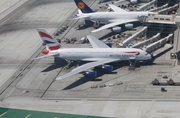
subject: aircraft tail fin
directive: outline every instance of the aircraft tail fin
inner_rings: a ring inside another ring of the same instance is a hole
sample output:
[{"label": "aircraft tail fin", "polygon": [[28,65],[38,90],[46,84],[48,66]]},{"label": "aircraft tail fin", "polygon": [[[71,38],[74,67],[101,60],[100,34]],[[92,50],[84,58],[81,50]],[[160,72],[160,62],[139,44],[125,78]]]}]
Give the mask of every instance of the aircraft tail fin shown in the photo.
[{"label": "aircraft tail fin", "polygon": [[46,44],[46,49],[50,51],[55,50],[57,50],[61,48],[61,47],[60,43],[49,34],[46,30],[42,28],[38,28],[37,30],[44,44]]},{"label": "aircraft tail fin", "polygon": [[82,13],[90,13],[94,12],[92,9],[81,0],[74,0],[74,1],[79,9],[80,9]]},{"label": "aircraft tail fin", "polygon": [[81,10],[79,8],[78,10],[78,15],[82,15],[83,14]]}]

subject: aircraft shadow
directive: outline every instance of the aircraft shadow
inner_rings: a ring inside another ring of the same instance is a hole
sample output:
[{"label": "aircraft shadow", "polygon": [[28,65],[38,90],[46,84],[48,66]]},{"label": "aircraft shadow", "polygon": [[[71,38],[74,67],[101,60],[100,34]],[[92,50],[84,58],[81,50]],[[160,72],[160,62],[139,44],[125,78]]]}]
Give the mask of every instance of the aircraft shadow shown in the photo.
[{"label": "aircraft shadow", "polygon": [[111,33],[105,33],[107,34],[99,38],[99,40],[101,40],[111,37],[113,35],[118,34],[114,32],[109,32]]},{"label": "aircraft shadow", "polygon": [[152,62],[156,61],[154,60],[161,56],[163,55],[172,49],[173,49],[173,47],[169,47],[169,48],[159,53],[155,56],[152,57]]},{"label": "aircraft shadow", "polygon": [[70,62],[70,64],[65,68],[67,69],[71,69],[69,68],[75,67],[79,64],[78,63],[77,61],[74,61]]},{"label": "aircraft shadow", "polygon": [[90,81],[102,81],[102,79],[98,79],[97,77],[97,79],[85,77],[83,77],[79,79],[75,82],[69,85],[62,90],[69,90],[73,88],[78,87],[78,86]]},{"label": "aircraft shadow", "polygon": [[97,81],[102,81],[102,79],[100,77],[105,74],[117,74],[117,72],[111,72],[107,73],[105,72],[100,68],[97,67],[93,70],[97,71],[97,77],[95,78],[91,77],[93,78],[87,77],[85,77],[85,76],[79,79],[75,82],[74,82],[63,89],[64,90],[69,90],[73,88],[77,87],[87,82],[92,81],[97,82],[95,81],[99,82]]},{"label": "aircraft shadow", "polygon": [[63,59],[59,58],[54,57],[56,58],[54,58],[54,63],[50,66],[40,72],[48,72],[56,69],[64,66],[67,65],[67,61]]},{"label": "aircraft shadow", "polygon": [[94,22],[89,20],[84,20],[85,24],[81,26],[80,27],[78,30],[83,30],[90,27],[93,27]]},{"label": "aircraft shadow", "polygon": [[[95,22],[88,20],[83,21],[86,23],[77,30],[83,30],[87,28],[93,27],[94,23]],[[104,23],[100,23],[99,26],[100,27],[104,26],[105,24]]]}]

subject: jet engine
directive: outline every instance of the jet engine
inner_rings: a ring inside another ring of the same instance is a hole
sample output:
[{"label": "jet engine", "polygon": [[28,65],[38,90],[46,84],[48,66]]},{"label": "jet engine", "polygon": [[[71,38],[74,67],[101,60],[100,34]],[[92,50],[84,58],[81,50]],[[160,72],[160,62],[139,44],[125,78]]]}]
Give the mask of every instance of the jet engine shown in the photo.
[{"label": "jet engine", "polygon": [[87,77],[96,77],[97,76],[97,72],[95,71],[88,71],[83,74]]},{"label": "jet engine", "polygon": [[112,30],[113,32],[120,33],[121,31],[121,27],[115,26],[117,27],[113,27]]},{"label": "jet engine", "polygon": [[128,29],[133,29],[133,24],[127,23],[129,24],[125,24],[125,28]]},{"label": "jet engine", "polygon": [[104,65],[103,67],[102,65],[102,70],[108,72],[112,72],[113,70],[113,66],[109,65]]},{"label": "jet engine", "polygon": [[130,0],[131,4],[137,4],[138,0]]}]

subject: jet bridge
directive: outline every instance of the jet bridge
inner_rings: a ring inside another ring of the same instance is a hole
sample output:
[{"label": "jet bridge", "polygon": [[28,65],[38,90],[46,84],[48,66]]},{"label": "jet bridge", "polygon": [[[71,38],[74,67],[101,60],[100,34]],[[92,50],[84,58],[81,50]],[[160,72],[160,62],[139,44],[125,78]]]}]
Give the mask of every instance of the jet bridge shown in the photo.
[{"label": "jet bridge", "polygon": [[178,9],[179,5],[178,4],[174,4],[176,5],[166,8],[163,9],[158,11],[157,13],[160,14],[168,14],[168,12]]},{"label": "jet bridge", "polygon": [[168,4],[166,4],[164,5],[160,7],[159,7],[149,10],[149,12],[155,12],[159,11],[168,7]]},{"label": "jet bridge", "polygon": [[167,3],[168,3],[169,6],[172,6],[179,3],[179,0],[157,0],[156,4],[157,6],[158,7],[163,5]]},{"label": "jet bridge", "polygon": [[142,29],[138,32],[134,34],[125,40],[121,43],[119,43],[119,46],[122,47],[128,47],[128,45],[132,43],[135,39],[139,37],[139,36],[147,31],[147,27],[143,27],[143,29]]},{"label": "jet bridge", "polygon": [[154,0],[150,2],[141,6],[138,8],[136,9],[139,11],[145,11],[151,7],[152,5],[154,8],[154,4],[155,4],[157,0]]},{"label": "jet bridge", "polygon": [[149,45],[154,42],[158,41],[160,37],[160,33],[157,33],[157,34],[150,38],[141,42],[134,44],[136,45],[131,46],[131,48],[143,48],[145,46]]},{"label": "jet bridge", "polygon": [[172,40],[173,36],[173,34],[169,34],[167,37],[160,39],[160,40],[153,43],[144,48],[145,51],[149,53],[151,53],[156,50],[165,45],[167,41]]}]

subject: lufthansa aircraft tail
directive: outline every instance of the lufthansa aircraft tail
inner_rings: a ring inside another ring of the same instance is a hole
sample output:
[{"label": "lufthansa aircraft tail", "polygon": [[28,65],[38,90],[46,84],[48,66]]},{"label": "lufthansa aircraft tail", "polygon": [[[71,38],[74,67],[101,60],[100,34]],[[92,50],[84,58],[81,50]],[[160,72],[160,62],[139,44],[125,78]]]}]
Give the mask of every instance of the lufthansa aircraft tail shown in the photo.
[{"label": "lufthansa aircraft tail", "polygon": [[74,1],[79,9],[80,9],[82,13],[90,13],[95,12],[81,0],[74,0]]},{"label": "lufthansa aircraft tail", "polygon": [[45,30],[41,28],[38,28],[37,30],[44,44],[46,44],[46,49],[50,51],[57,50],[61,48],[61,46],[59,42],[55,39]]}]

